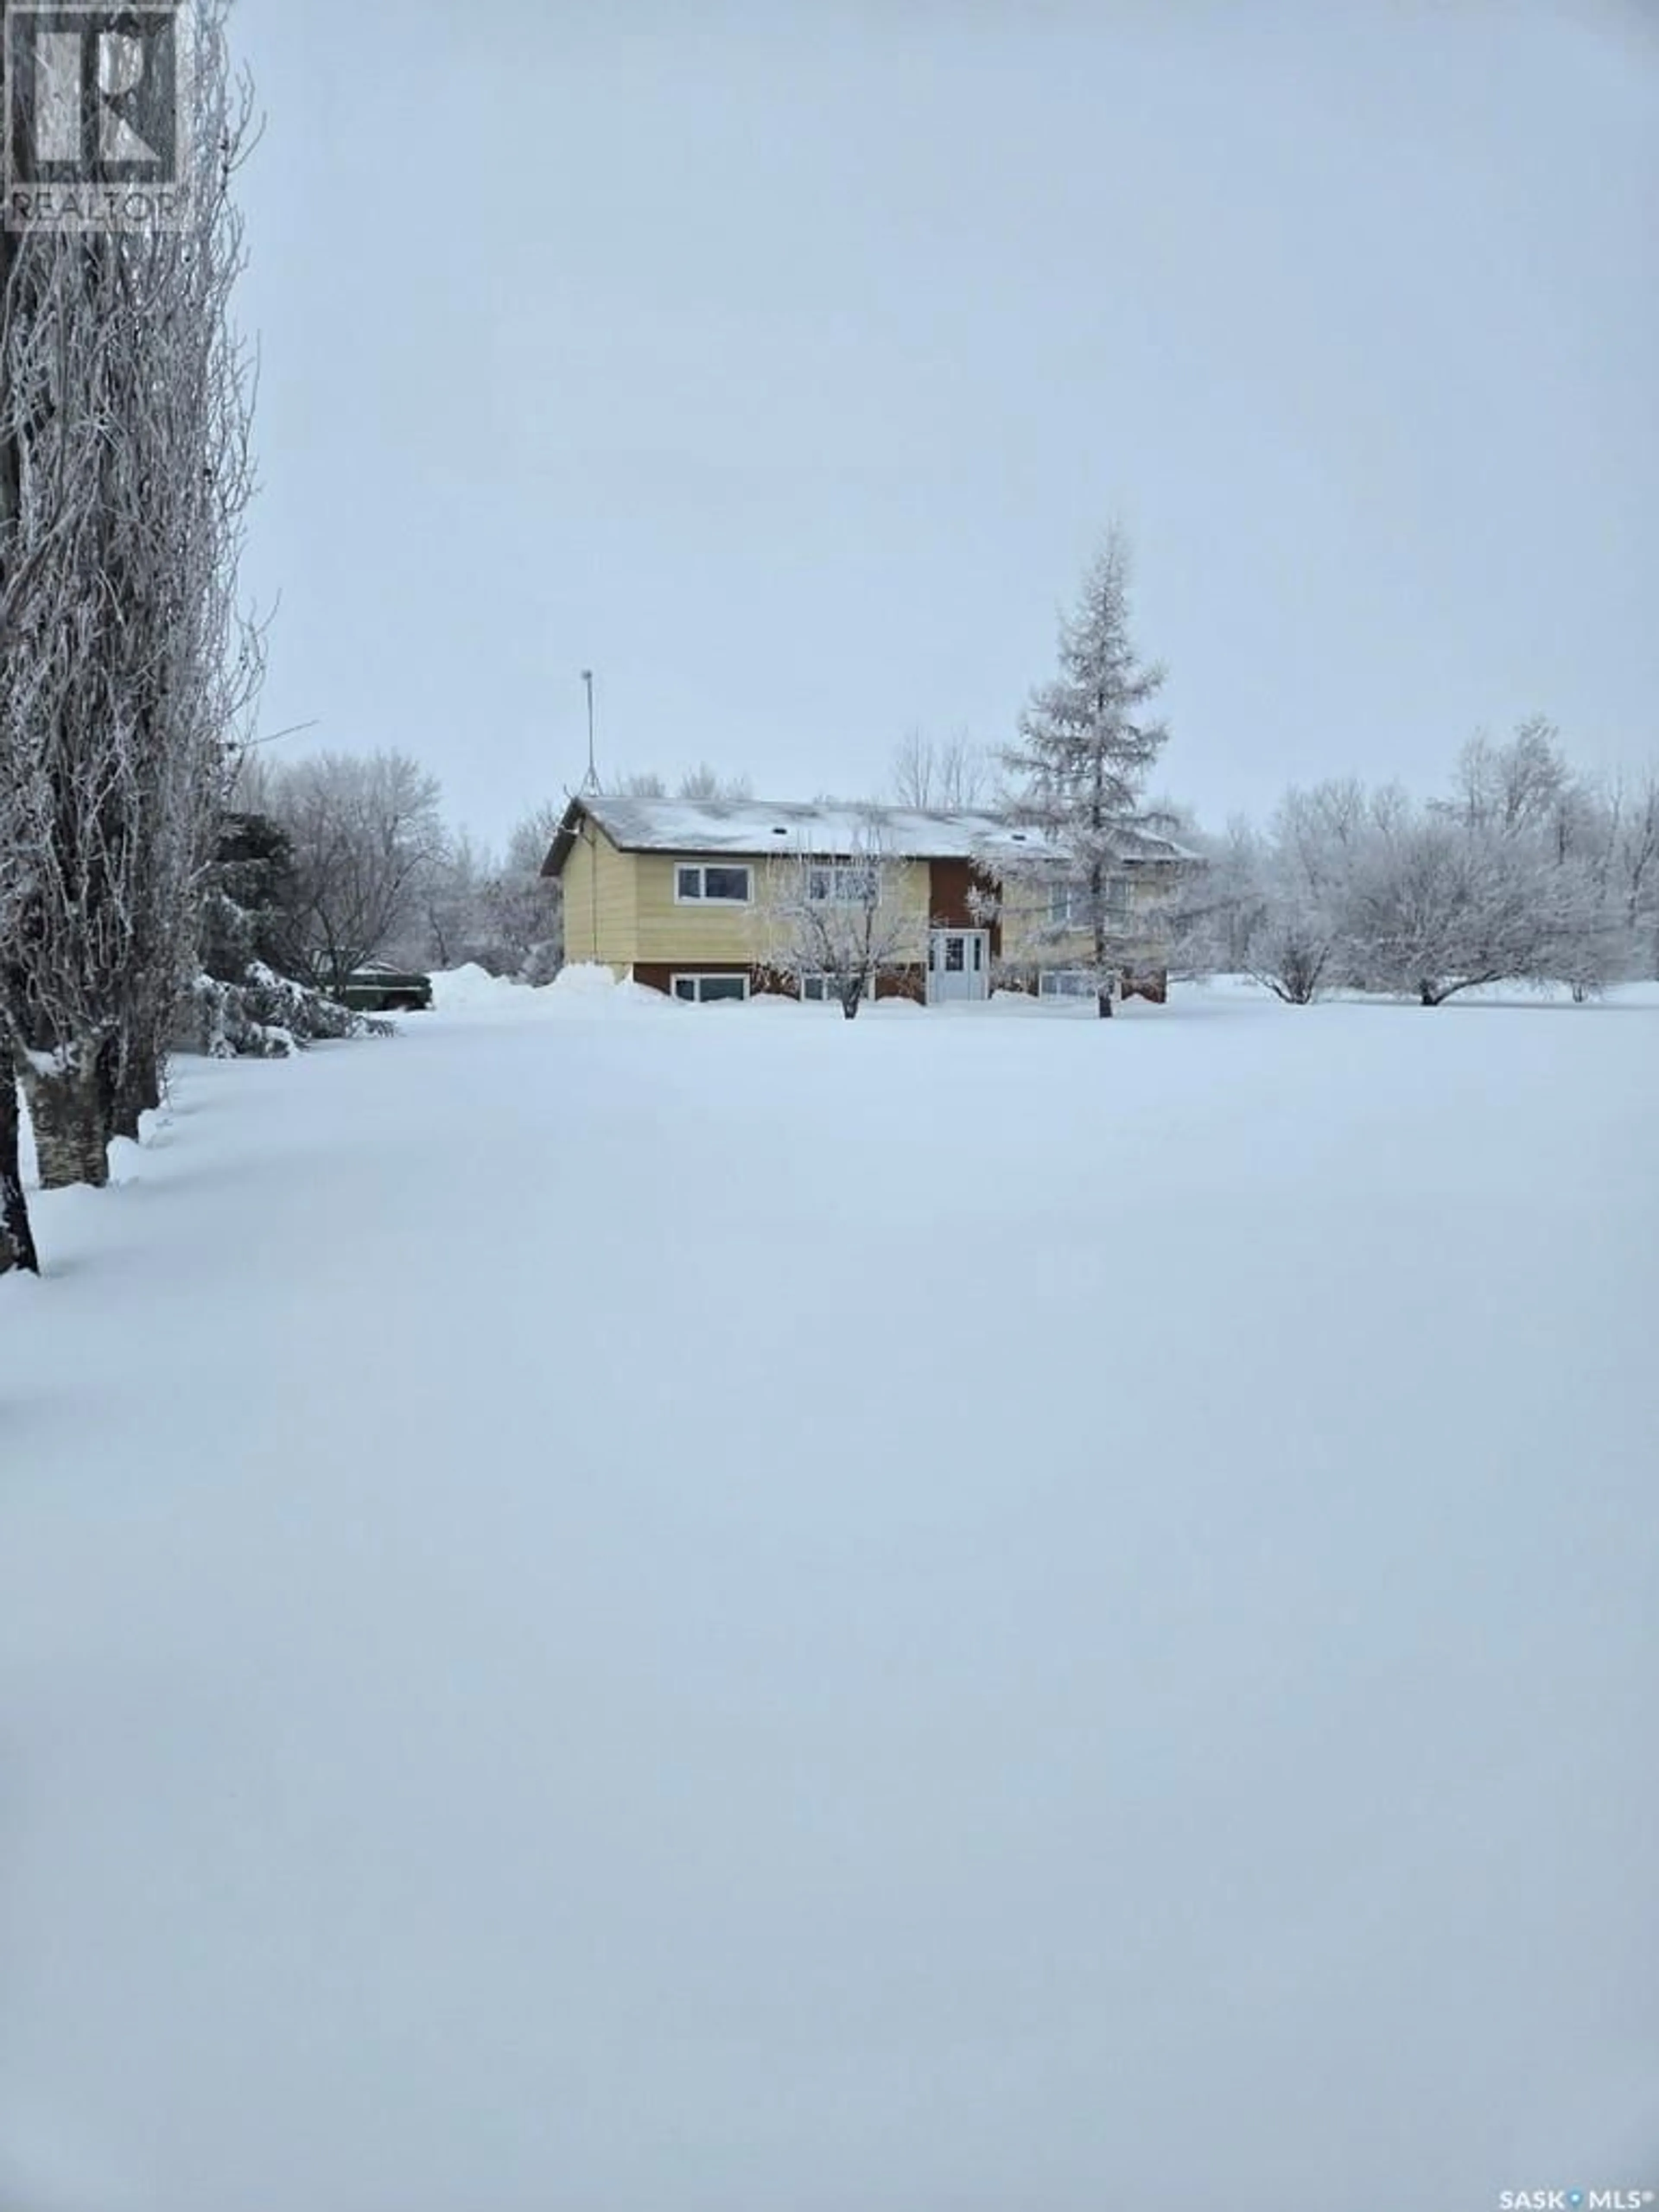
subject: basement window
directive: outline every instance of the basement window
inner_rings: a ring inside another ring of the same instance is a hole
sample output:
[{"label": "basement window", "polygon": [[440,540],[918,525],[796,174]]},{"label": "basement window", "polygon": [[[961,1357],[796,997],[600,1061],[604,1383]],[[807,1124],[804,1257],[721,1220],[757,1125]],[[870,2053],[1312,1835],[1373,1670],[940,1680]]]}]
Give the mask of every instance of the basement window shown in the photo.
[{"label": "basement window", "polygon": [[672,996],[682,1002],[695,1004],[747,1000],[750,981],[745,973],[713,974],[674,974],[671,978]]},{"label": "basement window", "polygon": [[[842,978],[823,972],[802,974],[799,981],[799,995],[802,1001],[806,1003],[842,1005],[844,984]],[[864,1002],[872,1002],[876,996],[875,978],[872,975],[866,977],[863,994]]]},{"label": "basement window", "polygon": [[1045,999],[1066,1000],[1094,999],[1097,994],[1097,980],[1092,972],[1083,969],[1043,969],[1039,975],[1039,995]]},{"label": "basement window", "polygon": [[681,903],[749,905],[751,902],[751,871],[747,866],[693,864],[678,866],[676,872],[676,902]]}]

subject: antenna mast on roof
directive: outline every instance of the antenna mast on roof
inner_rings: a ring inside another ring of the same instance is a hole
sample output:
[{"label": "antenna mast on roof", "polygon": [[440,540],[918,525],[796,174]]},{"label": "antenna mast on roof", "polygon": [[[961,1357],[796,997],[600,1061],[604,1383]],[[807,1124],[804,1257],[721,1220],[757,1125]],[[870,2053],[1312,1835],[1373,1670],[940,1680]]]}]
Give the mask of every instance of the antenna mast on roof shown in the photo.
[{"label": "antenna mast on roof", "polygon": [[581,787],[584,793],[596,793],[601,789],[596,767],[594,723],[593,672],[590,669],[581,671],[581,679],[586,689],[586,702],[588,750],[586,772]]}]

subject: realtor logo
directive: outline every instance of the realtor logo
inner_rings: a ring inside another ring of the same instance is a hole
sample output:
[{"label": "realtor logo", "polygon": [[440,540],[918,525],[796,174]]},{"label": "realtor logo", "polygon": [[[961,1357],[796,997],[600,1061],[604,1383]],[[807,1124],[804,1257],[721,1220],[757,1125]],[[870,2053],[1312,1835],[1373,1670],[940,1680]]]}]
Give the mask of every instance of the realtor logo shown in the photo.
[{"label": "realtor logo", "polygon": [[177,224],[183,210],[183,52],[179,3],[122,7],[100,0],[17,0],[6,10],[5,222],[9,229],[140,230]]}]

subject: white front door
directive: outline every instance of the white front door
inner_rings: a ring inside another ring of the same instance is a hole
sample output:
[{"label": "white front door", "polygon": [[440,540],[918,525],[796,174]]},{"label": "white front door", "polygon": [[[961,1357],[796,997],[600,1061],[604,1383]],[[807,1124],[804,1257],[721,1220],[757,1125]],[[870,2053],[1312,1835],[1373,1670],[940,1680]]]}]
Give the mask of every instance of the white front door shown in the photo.
[{"label": "white front door", "polygon": [[928,1003],[986,1000],[989,994],[988,931],[940,929],[931,932],[927,995]]}]

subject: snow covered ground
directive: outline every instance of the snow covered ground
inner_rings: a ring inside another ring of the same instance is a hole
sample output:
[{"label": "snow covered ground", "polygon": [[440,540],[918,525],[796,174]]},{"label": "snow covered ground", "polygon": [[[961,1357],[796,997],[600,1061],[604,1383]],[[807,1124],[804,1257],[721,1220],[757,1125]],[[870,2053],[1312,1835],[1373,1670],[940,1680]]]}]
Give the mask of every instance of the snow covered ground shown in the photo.
[{"label": "snow covered ground", "polygon": [[1654,1322],[1659,1309],[1659,999],[1291,1009],[1220,986],[1105,1026],[1062,1012],[685,1009],[611,990],[515,992],[462,977],[394,1041],[320,1048],[293,1065],[182,1065],[171,1111],[111,1191],[37,1200],[47,1280],[0,1283],[0,2196],[7,2212],[1081,2212],[1182,2203],[1253,2212],[1486,2212],[1505,2187],[1659,2187],[1659,1531]]}]

